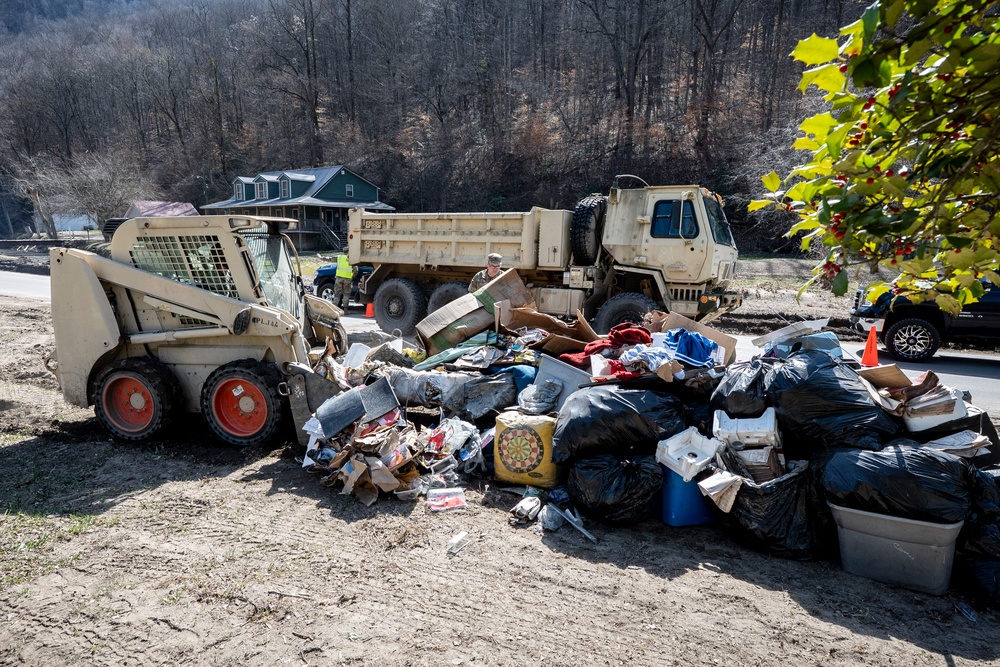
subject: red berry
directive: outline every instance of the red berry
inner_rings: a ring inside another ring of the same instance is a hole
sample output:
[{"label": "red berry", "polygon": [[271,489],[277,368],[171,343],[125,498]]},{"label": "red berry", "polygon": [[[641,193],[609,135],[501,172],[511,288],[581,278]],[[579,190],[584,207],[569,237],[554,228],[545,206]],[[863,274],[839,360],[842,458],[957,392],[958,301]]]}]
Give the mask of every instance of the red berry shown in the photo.
[{"label": "red berry", "polygon": [[842,73],[846,73],[848,69],[848,68],[847,64],[844,64],[839,67],[839,71]]},{"label": "red berry", "polygon": [[893,265],[895,265],[897,264],[897,260],[896,259],[892,259],[890,263]]},{"label": "red berry", "polygon": [[870,177],[866,180],[866,184],[870,185],[874,183],[874,179]]},{"label": "red berry", "polygon": [[894,173],[893,170],[890,169],[885,172],[885,176],[888,177],[892,177]]},{"label": "red berry", "polygon": [[864,130],[868,128],[868,124],[867,122],[863,122],[858,126],[863,130]]}]

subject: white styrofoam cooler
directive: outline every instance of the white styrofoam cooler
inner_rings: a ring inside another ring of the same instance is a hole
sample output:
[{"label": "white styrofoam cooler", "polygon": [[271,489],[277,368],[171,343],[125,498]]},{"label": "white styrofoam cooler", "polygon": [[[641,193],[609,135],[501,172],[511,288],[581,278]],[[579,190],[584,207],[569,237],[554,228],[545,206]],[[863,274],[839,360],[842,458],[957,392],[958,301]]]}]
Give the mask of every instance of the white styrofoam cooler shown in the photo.
[{"label": "white styrofoam cooler", "polygon": [[695,475],[707,466],[722,445],[721,441],[704,437],[698,432],[697,428],[692,426],[680,433],[668,439],[659,442],[657,447],[656,456],[657,461],[682,477],[684,482],[690,482]]},{"label": "white styrofoam cooler", "polygon": [[716,409],[714,416],[713,435],[727,444],[735,442],[741,442],[747,447],[781,446],[780,434],[777,427],[775,409],[769,406],[759,418],[732,418],[724,411]]},{"label": "white styrofoam cooler", "polygon": [[952,390],[951,394],[955,401],[955,405],[954,410],[948,413],[940,415],[916,416],[905,412],[902,416],[905,428],[909,432],[918,432],[927,430],[946,423],[967,417],[968,413],[967,405],[963,399],[962,393],[956,390]]}]

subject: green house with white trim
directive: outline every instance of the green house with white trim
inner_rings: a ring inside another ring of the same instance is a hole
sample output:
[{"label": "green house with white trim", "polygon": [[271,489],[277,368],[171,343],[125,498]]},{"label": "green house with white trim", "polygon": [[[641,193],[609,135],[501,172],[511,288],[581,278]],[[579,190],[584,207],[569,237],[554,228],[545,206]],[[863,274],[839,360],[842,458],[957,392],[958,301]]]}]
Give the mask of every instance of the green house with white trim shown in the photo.
[{"label": "green house with white trim", "polygon": [[300,249],[312,249],[327,246],[339,249],[345,246],[348,214],[351,208],[390,212],[396,210],[379,200],[379,187],[342,165],[258,173],[255,177],[238,177],[234,180],[232,195],[229,199],[202,206],[204,214],[256,215],[292,218],[299,221],[298,229],[289,232],[289,236]]}]

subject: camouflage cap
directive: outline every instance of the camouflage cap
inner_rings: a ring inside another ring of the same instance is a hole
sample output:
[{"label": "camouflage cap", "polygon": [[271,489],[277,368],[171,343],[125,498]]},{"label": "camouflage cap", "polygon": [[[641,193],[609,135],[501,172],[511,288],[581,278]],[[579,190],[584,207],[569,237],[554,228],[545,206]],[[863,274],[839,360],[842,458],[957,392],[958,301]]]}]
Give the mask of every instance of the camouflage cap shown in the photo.
[{"label": "camouflage cap", "polygon": [[499,266],[502,264],[502,256],[498,253],[490,253],[487,257],[487,263],[492,265]]}]

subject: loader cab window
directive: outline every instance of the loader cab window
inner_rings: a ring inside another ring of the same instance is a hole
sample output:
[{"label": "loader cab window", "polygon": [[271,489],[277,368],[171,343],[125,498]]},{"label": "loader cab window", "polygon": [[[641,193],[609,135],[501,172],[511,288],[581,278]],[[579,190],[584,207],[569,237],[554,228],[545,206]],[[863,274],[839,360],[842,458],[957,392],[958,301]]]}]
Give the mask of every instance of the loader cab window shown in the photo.
[{"label": "loader cab window", "polygon": [[655,203],[651,224],[651,236],[655,238],[694,238],[698,236],[699,230],[693,207],[693,203],[689,200],[682,201],[676,200],[662,200]]},{"label": "loader cab window", "polygon": [[714,198],[708,197],[704,197],[704,202],[708,216],[711,229],[715,242],[721,245],[735,247],[735,243],[731,231],[729,224],[725,216],[720,202]]},{"label": "loader cab window", "polygon": [[298,318],[300,306],[295,267],[284,238],[281,234],[269,233],[267,227],[262,227],[241,233],[247,242],[267,304],[283,310]]}]

